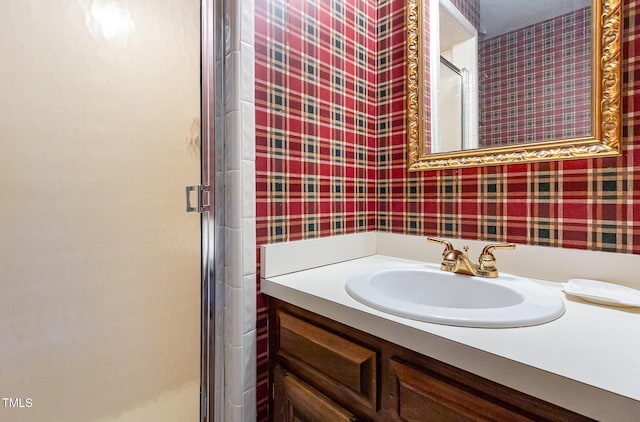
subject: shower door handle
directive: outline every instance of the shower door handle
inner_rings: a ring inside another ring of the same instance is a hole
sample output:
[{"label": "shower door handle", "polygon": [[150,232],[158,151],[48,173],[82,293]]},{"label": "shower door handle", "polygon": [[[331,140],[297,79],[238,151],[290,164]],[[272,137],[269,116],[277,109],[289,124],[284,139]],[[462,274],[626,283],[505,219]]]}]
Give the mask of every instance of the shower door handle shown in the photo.
[{"label": "shower door handle", "polygon": [[[197,185],[193,186],[185,186],[186,198],[186,212],[194,212],[203,213],[209,210],[209,197],[210,187],[205,185]],[[191,201],[191,192],[197,191],[197,204],[194,206],[192,206]],[[205,196],[207,200],[205,201]]]}]

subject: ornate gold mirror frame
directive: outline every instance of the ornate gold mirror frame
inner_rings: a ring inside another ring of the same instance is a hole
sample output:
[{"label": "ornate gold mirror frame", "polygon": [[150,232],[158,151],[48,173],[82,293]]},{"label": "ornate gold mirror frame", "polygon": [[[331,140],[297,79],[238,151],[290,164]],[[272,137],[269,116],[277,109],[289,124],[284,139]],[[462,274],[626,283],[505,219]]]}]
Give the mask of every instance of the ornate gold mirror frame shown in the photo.
[{"label": "ornate gold mirror frame", "polygon": [[422,67],[425,48],[421,31],[423,27],[423,0],[407,0],[406,16],[407,32],[407,102],[408,170],[413,171],[542,161],[599,157],[619,155],[621,151],[621,0],[593,0],[593,46],[592,121],[591,136],[582,138],[466,150],[432,154],[425,153],[425,142],[423,128],[424,110],[424,72]]}]

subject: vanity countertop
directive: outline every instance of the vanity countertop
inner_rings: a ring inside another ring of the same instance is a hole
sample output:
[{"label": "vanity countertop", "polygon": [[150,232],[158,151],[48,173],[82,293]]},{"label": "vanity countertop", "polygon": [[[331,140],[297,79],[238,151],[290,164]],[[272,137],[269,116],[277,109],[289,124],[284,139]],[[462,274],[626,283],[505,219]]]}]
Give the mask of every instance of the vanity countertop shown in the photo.
[{"label": "vanity countertop", "polygon": [[421,262],[376,254],[263,278],[261,292],[305,309],[523,392],[599,420],[631,420],[640,413],[640,313],[638,309],[601,306],[565,297],[558,283],[542,282],[565,300],[566,312],[560,319],[541,325],[519,328],[493,329],[459,327],[435,324],[398,317],[373,309],[353,299],[345,290],[345,282],[351,274]]}]

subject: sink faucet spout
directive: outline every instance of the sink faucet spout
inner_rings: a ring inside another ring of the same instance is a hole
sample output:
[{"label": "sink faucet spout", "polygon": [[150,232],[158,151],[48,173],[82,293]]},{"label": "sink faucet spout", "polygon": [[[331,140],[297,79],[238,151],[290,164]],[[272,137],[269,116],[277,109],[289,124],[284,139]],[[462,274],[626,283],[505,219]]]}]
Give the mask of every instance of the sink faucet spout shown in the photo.
[{"label": "sink faucet spout", "polygon": [[444,245],[443,258],[441,265],[441,270],[445,271],[474,276],[478,273],[479,266],[471,263],[466,254],[454,248],[450,242],[433,237],[427,237],[428,241]]},{"label": "sink faucet spout", "polygon": [[[478,265],[473,263],[468,259],[468,255],[454,248],[451,242],[441,239],[433,237],[427,237],[428,241],[444,245],[443,257],[440,270],[473,276],[479,276],[491,278],[498,277],[498,272],[495,266],[495,257],[492,253],[494,249],[514,249],[516,245],[512,243],[494,244],[485,246],[480,256]],[[469,248],[465,246],[465,252]]]}]

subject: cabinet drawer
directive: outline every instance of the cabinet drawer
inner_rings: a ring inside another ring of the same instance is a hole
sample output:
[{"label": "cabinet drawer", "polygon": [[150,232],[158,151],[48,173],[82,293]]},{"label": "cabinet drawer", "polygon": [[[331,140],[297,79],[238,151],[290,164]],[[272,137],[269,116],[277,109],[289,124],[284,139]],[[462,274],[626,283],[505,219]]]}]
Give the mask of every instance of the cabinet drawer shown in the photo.
[{"label": "cabinet drawer", "polygon": [[376,409],[376,352],[283,312],[278,312],[277,316],[279,323],[279,341],[278,356],[294,368],[299,375],[306,373],[316,387],[322,390],[327,394],[342,397],[340,385],[351,391],[356,399],[371,409]]},{"label": "cabinet drawer", "polygon": [[322,422],[326,421],[345,422],[353,422],[357,420],[353,415],[333,402],[329,399],[293,375],[281,370],[276,370],[274,374],[274,420],[282,422]]},{"label": "cabinet drawer", "polygon": [[403,421],[462,421],[532,421],[532,420],[499,404],[476,395],[424,372],[392,359],[390,365],[391,373],[396,379],[397,413]]}]

